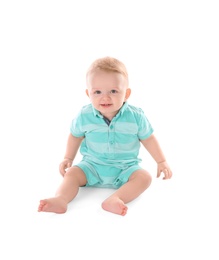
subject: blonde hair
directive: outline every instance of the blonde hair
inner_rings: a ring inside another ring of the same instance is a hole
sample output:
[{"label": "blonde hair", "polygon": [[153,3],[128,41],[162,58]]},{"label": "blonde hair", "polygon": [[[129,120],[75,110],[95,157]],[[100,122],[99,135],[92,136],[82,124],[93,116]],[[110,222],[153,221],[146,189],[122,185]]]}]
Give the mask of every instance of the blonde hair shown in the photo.
[{"label": "blonde hair", "polygon": [[115,72],[116,73],[122,74],[127,81],[128,83],[128,73],[126,68],[124,64],[119,60],[115,58],[107,56],[107,57],[100,58],[95,60],[90,66],[87,72],[86,77],[86,78],[91,74],[97,71]]}]

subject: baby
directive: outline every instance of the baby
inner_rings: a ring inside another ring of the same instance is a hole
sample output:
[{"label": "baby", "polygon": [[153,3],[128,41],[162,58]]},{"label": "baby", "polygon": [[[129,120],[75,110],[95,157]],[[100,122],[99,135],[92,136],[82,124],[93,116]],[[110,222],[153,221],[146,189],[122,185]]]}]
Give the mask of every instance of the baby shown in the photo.
[{"label": "baby", "polygon": [[[116,58],[110,57],[98,58],[93,62],[87,72],[86,79],[87,85],[86,94],[90,100],[90,104],[82,107],[79,113],[72,121],[64,158],[59,167],[59,170],[63,178],[62,182],[58,188],[54,197],[41,200],[38,209],[39,212],[44,212],[65,213],[69,204],[76,196],[80,187],[88,186],[108,188],[113,188],[114,192],[102,202],[102,208],[107,211],[124,216],[127,212],[127,204],[135,199],[141,194],[150,186],[152,179],[150,173],[139,165],[140,161],[139,154],[140,144],[142,144],[152,157],[157,164],[157,177],[164,175],[163,179],[171,179],[172,173],[156,137],[153,133],[153,129],[142,109],[132,105],[127,102],[131,94],[127,70],[124,64]],[[79,148],[83,159],[78,163],[73,163]]]}]

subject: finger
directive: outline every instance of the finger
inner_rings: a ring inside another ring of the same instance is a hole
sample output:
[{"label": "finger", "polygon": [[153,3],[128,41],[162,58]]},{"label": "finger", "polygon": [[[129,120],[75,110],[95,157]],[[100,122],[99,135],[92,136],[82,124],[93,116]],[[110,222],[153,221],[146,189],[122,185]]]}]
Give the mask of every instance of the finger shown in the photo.
[{"label": "finger", "polygon": [[163,178],[164,180],[169,178],[169,173],[168,169],[165,169],[163,170],[164,176]]},{"label": "finger", "polygon": [[59,169],[62,176],[64,176],[65,172],[65,170],[63,166],[60,166],[60,169]]},{"label": "finger", "polygon": [[65,170],[63,170],[60,172],[63,177],[64,177],[65,173],[66,173]]},{"label": "finger", "polygon": [[170,179],[172,176],[172,171],[169,169],[165,169],[165,179]]},{"label": "finger", "polygon": [[70,168],[71,167],[71,163],[70,162],[67,164],[67,168]]},{"label": "finger", "polygon": [[169,178],[173,177],[172,176],[172,171],[170,169],[169,174]]},{"label": "finger", "polygon": [[157,178],[159,178],[161,174],[162,171],[158,170],[157,173]]},{"label": "finger", "polygon": [[172,176],[172,172],[169,168],[168,170],[168,178],[169,180]]}]

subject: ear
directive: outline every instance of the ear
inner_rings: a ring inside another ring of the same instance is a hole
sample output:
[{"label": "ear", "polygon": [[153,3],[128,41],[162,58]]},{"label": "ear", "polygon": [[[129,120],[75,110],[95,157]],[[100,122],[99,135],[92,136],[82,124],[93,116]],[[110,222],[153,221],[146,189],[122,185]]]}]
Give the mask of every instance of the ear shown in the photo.
[{"label": "ear", "polygon": [[129,88],[126,89],[125,101],[130,97],[131,93],[131,89]]},{"label": "ear", "polygon": [[86,91],[86,94],[89,98],[89,93],[88,89],[84,90]]}]

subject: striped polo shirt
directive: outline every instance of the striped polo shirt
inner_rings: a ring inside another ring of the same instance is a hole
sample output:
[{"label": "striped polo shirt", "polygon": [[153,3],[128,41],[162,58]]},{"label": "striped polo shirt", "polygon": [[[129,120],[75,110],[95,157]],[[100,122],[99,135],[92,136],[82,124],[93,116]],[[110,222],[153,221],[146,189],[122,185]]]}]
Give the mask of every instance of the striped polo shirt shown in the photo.
[{"label": "striped polo shirt", "polygon": [[142,159],[138,158],[140,146],[139,139],[146,139],[153,133],[153,129],[150,123],[146,117],[142,109],[131,105],[125,102],[120,110],[108,125],[103,116],[103,115],[90,104],[82,107],[82,108],[78,114],[72,121],[70,129],[72,135],[76,137],[85,137],[81,144],[80,151],[83,157],[83,159],[91,163],[94,162],[103,165],[112,165],[120,167],[125,163],[125,167],[139,163]]}]

